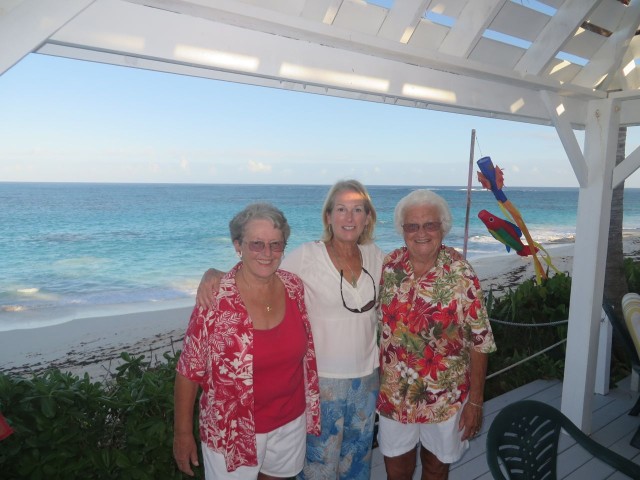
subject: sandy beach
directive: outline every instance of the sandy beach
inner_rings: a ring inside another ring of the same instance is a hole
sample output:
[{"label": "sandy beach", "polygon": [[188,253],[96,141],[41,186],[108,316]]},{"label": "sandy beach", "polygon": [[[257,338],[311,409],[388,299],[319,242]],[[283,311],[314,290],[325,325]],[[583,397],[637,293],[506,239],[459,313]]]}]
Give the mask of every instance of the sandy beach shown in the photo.
[{"label": "sandy beach", "polygon": [[56,325],[38,328],[7,331],[0,334],[0,370],[5,373],[19,374],[40,372],[49,368],[58,368],[81,376],[86,372],[94,379],[99,379],[115,372],[116,367],[121,363],[120,353],[125,351],[132,355],[143,354],[154,362],[163,360],[163,354],[181,349],[183,336],[193,307],[134,313],[114,316],[79,319]]},{"label": "sandy beach", "polygon": [[[78,375],[88,374],[95,380],[106,378],[121,362],[120,353],[125,351],[133,355],[143,354],[153,362],[162,361],[164,352],[174,352],[180,349],[192,307],[74,320],[57,325],[39,328],[7,331],[0,334],[0,371],[11,374],[26,374],[39,372],[54,367]],[[506,252],[502,255],[473,259],[471,262],[482,283],[483,290],[500,292],[517,285],[535,275],[531,259]],[[562,272],[572,273],[573,244],[544,246],[550,254],[554,265]],[[624,251],[626,256],[640,258],[640,231],[629,231],[624,233]]]}]

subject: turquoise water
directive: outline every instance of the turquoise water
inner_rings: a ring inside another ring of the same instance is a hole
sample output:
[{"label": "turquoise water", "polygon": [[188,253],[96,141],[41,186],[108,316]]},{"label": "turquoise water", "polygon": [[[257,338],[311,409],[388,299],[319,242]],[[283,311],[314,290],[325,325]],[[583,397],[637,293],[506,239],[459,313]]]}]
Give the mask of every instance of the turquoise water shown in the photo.
[{"label": "turquoise water", "polygon": [[[29,183],[0,183],[0,331],[18,328],[29,328],[97,315],[192,304],[196,288],[203,271],[211,265],[225,270],[237,261],[228,236],[228,220],[251,201],[269,201],[283,210],[293,228],[288,249],[321,236],[320,211],[329,186],[271,185],[84,184]],[[505,188],[509,198],[520,210],[535,240],[541,243],[572,241],[575,233],[578,190],[573,188]],[[398,200],[418,186],[370,186],[369,190],[378,211],[377,242],[385,252],[402,244],[402,240],[393,227],[393,210]],[[482,208],[502,216],[491,192],[475,189],[471,199],[468,258],[504,253],[504,247],[491,237],[476,215]],[[454,227],[444,243],[463,249],[467,191],[462,187],[431,187],[448,201],[454,217]],[[626,189],[624,228],[640,229],[640,189]]]}]

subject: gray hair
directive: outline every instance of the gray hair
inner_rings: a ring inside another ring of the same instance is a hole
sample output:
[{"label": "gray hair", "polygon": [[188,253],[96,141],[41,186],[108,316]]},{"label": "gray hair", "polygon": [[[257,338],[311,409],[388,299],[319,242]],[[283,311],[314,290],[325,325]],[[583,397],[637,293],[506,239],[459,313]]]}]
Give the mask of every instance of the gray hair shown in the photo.
[{"label": "gray hair", "polygon": [[447,202],[439,195],[430,190],[420,189],[412,192],[401,199],[395,207],[394,216],[394,222],[397,232],[403,236],[403,230],[402,226],[406,209],[416,206],[435,206],[438,211],[439,220],[441,223],[441,230],[443,234],[443,238],[448,234],[452,226],[452,216]]},{"label": "gray hair", "polygon": [[330,241],[333,237],[333,232],[330,225],[327,220],[327,215],[333,211],[337,194],[343,191],[352,191],[360,194],[363,198],[365,212],[370,215],[370,221],[365,227],[357,242],[359,244],[366,244],[374,241],[374,232],[377,216],[375,208],[365,186],[360,182],[353,179],[339,181],[332,186],[327,195],[322,210],[322,219],[324,228],[321,239],[323,241]]},{"label": "gray hair", "polygon": [[290,227],[282,211],[268,203],[254,203],[249,205],[235,215],[229,223],[229,228],[232,242],[237,240],[240,244],[242,242],[245,228],[248,223],[253,220],[258,219],[268,220],[272,222],[274,227],[282,232],[286,244],[290,234]]}]

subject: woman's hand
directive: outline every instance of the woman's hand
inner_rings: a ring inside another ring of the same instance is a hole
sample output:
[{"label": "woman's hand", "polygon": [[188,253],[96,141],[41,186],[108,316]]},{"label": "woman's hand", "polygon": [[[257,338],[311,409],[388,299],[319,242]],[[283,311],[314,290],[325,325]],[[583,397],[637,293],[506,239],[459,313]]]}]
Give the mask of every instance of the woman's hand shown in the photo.
[{"label": "woman's hand", "polygon": [[204,307],[209,309],[212,308],[215,295],[219,288],[221,279],[225,273],[215,269],[209,269],[204,273],[197,290],[196,299],[196,305],[200,307]]},{"label": "woman's hand", "polygon": [[463,255],[454,248],[453,247],[445,246],[443,244],[443,247],[452,258],[452,260],[456,261],[463,260]]},{"label": "woman's hand", "polygon": [[174,439],[173,452],[176,463],[180,471],[190,476],[195,476],[191,466],[199,466],[197,448],[194,437],[191,433],[185,433],[183,434],[175,434]]},{"label": "woman's hand", "polygon": [[188,475],[193,476],[192,466],[199,466],[197,448],[193,433],[193,426],[194,406],[197,393],[199,387],[198,384],[190,380],[179,373],[176,374],[174,389],[174,433],[173,450],[174,458],[179,469],[181,471]]},{"label": "woman's hand", "polygon": [[462,412],[459,426],[459,430],[464,430],[462,440],[470,439],[476,436],[481,429],[483,417],[483,395],[488,359],[488,355],[484,353],[479,352],[472,348],[470,351],[470,385],[469,396]]},{"label": "woman's hand", "polygon": [[468,400],[463,408],[459,425],[459,430],[464,430],[462,437],[462,440],[469,440],[475,437],[480,431],[482,425],[483,415],[483,409],[481,404],[469,401]]}]

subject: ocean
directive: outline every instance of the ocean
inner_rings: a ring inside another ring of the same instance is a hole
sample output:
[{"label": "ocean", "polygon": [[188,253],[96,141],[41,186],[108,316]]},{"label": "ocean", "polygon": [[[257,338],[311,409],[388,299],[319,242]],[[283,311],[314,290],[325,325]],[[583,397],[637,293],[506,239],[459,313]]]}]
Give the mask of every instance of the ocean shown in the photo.
[{"label": "ocean", "polygon": [[[204,270],[211,266],[225,270],[237,262],[229,237],[228,223],[234,214],[253,201],[269,201],[284,211],[292,228],[288,251],[303,242],[318,239],[322,231],[321,210],[329,185],[204,185],[156,184],[7,183],[0,184],[0,331],[24,328],[35,328],[82,318],[193,305],[197,286]],[[544,245],[574,241],[578,195],[578,188],[504,188],[508,198],[520,211],[534,239]],[[398,200],[415,188],[431,188],[446,199],[454,216],[454,225],[444,243],[463,250],[467,194],[464,187],[368,186],[378,214],[376,241],[385,252],[402,245],[402,239],[393,228],[393,211]],[[492,194],[476,186],[471,195],[468,249],[468,259],[505,253],[504,246],[491,237],[476,215],[482,208],[503,217]],[[625,189],[624,229],[640,229],[640,189]]]}]

